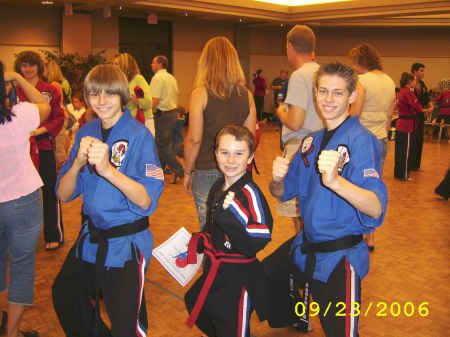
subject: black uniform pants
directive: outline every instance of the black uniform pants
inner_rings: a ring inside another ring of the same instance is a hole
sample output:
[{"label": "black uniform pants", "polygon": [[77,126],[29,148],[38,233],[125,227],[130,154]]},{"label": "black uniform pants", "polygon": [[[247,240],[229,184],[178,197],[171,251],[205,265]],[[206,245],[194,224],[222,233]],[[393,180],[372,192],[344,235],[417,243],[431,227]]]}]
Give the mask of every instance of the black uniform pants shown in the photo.
[{"label": "black uniform pants", "polygon": [[[347,259],[343,258],[337,265],[326,283],[316,280],[311,281],[311,291],[314,304],[310,304],[311,313],[319,313],[320,321],[326,337],[358,337],[358,319],[359,315],[357,310],[360,306],[361,281],[352,268]],[[289,274],[293,273],[298,286],[302,288],[306,280],[306,275],[297,267],[291,263],[289,256],[290,247],[293,238],[281,246],[272,254],[263,261],[264,266],[270,281],[270,291],[268,295],[271,306],[269,321],[270,326],[277,328],[291,325],[299,320],[298,316],[304,313],[299,296],[293,299],[289,295]],[[328,311],[325,315],[328,306]]]},{"label": "black uniform pants", "polygon": [[410,172],[413,158],[413,153],[416,147],[415,140],[416,142],[415,134],[406,132],[396,131],[395,138],[395,156],[394,173],[394,177],[403,180],[407,180]]},{"label": "black uniform pants", "polygon": [[411,152],[411,165],[410,169],[412,170],[416,170],[420,169],[423,148],[424,138],[424,118],[419,118],[418,123],[418,128],[414,133],[415,144],[414,151]]},{"label": "black uniform pants", "polygon": [[[195,323],[199,329],[203,331],[208,337],[250,337],[250,318],[253,308],[247,289],[240,284],[239,280],[228,277],[226,279],[216,280],[213,284],[197,319]],[[203,285],[207,274],[203,274],[185,295],[185,301],[187,309],[191,313]],[[221,277],[222,273],[220,269],[216,277]]]},{"label": "black uniform pants", "polygon": [[42,188],[43,196],[43,208],[44,212],[43,216],[44,226],[44,238],[46,242],[64,242],[64,235],[62,219],[61,206],[60,201],[56,199],[55,189],[57,176],[55,155],[53,150],[39,150],[39,159],[40,163],[39,168],[39,172],[44,184]]},{"label": "black uniform pants", "polygon": [[174,151],[173,140],[173,131],[176,126],[177,118],[177,111],[175,110],[168,112],[164,112],[157,110],[154,118],[155,122],[156,142],[157,147],[161,166],[164,169],[166,165],[179,177],[184,177],[184,171],[182,166],[177,159]]},{"label": "black uniform pants", "polygon": [[[148,326],[145,297],[143,287],[145,277],[143,266],[133,259],[125,263],[124,268],[105,268],[101,276],[102,280],[97,280],[95,265],[81,260],[75,257],[76,245],[70,251],[59,273],[54,282],[52,290],[54,308],[66,336],[71,337],[145,337]],[[112,324],[110,332],[102,321],[97,328],[98,333],[93,334],[93,328],[95,324],[95,309],[92,303],[99,285],[106,310]]]}]

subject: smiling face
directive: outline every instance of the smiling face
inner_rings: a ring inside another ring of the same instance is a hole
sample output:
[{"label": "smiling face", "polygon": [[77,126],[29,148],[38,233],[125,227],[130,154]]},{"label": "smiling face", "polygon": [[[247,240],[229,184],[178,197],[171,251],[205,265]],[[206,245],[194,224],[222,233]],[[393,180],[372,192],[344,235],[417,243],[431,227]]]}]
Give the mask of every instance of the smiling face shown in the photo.
[{"label": "smiling face", "polygon": [[96,113],[102,122],[102,125],[106,130],[115,125],[122,115],[121,99],[118,94],[110,94],[104,91],[99,92],[89,92],[88,95],[89,104]]},{"label": "smiling face", "polygon": [[25,62],[23,62],[20,66],[20,71],[23,77],[28,81],[30,81],[38,79],[38,67],[36,64],[32,64]]},{"label": "smiling face", "polygon": [[216,159],[220,170],[224,175],[227,186],[230,186],[242,177],[246,173],[247,165],[251,163],[253,159],[253,154],[251,154],[248,143],[244,140],[240,141],[236,140],[235,136],[229,134],[225,134],[220,137],[216,151]]},{"label": "smiling face", "polygon": [[349,114],[348,110],[349,106],[356,98],[356,90],[351,94],[348,92],[346,80],[338,75],[323,75],[319,78],[318,87],[316,92],[317,102],[322,114],[322,116],[326,121],[327,127],[330,131],[338,126],[346,119]]}]

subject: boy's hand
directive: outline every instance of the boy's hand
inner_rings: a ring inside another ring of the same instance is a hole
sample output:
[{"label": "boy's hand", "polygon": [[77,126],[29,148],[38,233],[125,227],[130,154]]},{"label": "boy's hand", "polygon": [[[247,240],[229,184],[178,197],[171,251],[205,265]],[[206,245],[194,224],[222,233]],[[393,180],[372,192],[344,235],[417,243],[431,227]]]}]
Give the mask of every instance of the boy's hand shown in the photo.
[{"label": "boy's hand", "polygon": [[88,160],[88,153],[91,146],[94,141],[98,141],[97,139],[89,136],[88,136],[81,138],[80,144],[77,155],[75,159],[75,161],[79,168],[80,168],[87,164]]},{"label": "boy's hand", "polygon": [[235,193],[231,191],[229,191],[226,196],[223,203],[223,209],[226,210],[229,206],[233,200],[235,196]]},{"label": "boy's hand", "polygon": [[109,173],[112,168],[109,159],[109,146],[105,143],[104,143],[99,140],[94,138],[94,140],[91,144],[90,149],[89,147],[87,156],[88,160],[88,163],[94,166],[97,172],[100,176],[105,177]]},{"label": "boy's hand", "polygon": [[322,181],[325,186],[333,189],[332,186],[338,176],[338,167],[341,159],[341,155],[339,152],[332,150],[323,150],[320,154],[318,160],[317,165],[318,163],[318,169],[322,176]]},{"label": "boy's hand", "polygon": [[286,175],[288,171],[289,167],[289,161],[287,158],[279,157],[279,156],[273,161],[272,180],[275,182],[281,182]]}]

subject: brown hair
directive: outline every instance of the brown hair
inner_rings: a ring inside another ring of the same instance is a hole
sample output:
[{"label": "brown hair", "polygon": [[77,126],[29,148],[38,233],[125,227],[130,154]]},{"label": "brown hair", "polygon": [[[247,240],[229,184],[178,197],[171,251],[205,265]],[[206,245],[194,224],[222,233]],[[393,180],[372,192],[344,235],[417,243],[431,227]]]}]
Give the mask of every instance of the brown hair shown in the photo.
[{"label": "brown hair", "polygon": [[228,124],[223,127],[218,133],[216,137],[216,141],[215,148],[217,151],[221,137],[225,135],[230,135],[234,136],[237,141],[245,141],[248,146],[250,156],[254,152],[255,140],[253,134],[249,130],[249,129],[243,126],[235,124]]},{"label": "brown hair", "polygon": [[305,25],[296,25],[287,33],[287,42],[291,44],[298,53],[309,54],[314,53],[315,49],[316,40],[315,35],[311,28]]},{"label": "brown hair", "polygon": [[126,76],[128,81],[130,81],[138,74],[140,74],[140,70],[138,65],[136,61],[133,56],[127,53],[121,53],[114,58],[114,60],[117,60],[118,65],[123,72]]},{"label": "brown hair", "polygon": [[163,69],[167,69],[168,67],[168,58],[166,56],[162,55],[158,55],[157,57],[156,55],[156,62],[160,64],[161,64],[161,65]]},{"label": "brown hair", "polygon": [[41,57],[38,53],[33,51],[27,50],[28,51],[23,51],[16,55],[16,59],[14,64],[14,68],[16,72],[22,74],[20,69],[23,63],[27,63],[31,65],[37,65],[38,69],[38,75],[41,79],[42,78],[44,71],[44,64]]},{"label": "brown hair", "polygon": [[407,72],[403,72],[401,76],[400,83],[400,87],[404,87],[409,83],[415,79],[415,76],[411,73]]},{"label": "brown hair", "polygon": [[351,67],[337,61],[336,62],[324,65],[320,67],[316,74],[315,81],[315,86],[317,89],[319,85],[319,81],[322,76],[329,75],[334,75],[338,76],[342,78],[346,81],[348,93],[351,94],[355,91],[358,79],[355,71]]},{"label": "brown hair", "polygon": [[205,44],[198,62],[198,68],[195,83],[195,87],[205,87],[208,92],[214,96],[223,99],[229,98],[236,87],[240,95],[239,86],[245,86],[245,77],[239,59],[237,51],[227,37],[219,36],[211,39]]},{"label": "brown hair", "polygon": [[382,70],[382,66],[381,59],[380,55],[377,50],[373,45],[367,43],[363,43],[351,49],[349,53],[349,57],[351,58],[352,62],[357,64],[361,66],[369,71],[376,70]]},{"label": "brown hair", "polygon": [[125,75],[118,66],[107,64],[102,64],[94,67],[87,75],[84,81],[84,94],[85,102],[90,106],[88,95],[92,93],[98,93],[105,92],[111,95],[120,95],[122,108],[127,104],[130,98],[130,93],[127,79]]}]

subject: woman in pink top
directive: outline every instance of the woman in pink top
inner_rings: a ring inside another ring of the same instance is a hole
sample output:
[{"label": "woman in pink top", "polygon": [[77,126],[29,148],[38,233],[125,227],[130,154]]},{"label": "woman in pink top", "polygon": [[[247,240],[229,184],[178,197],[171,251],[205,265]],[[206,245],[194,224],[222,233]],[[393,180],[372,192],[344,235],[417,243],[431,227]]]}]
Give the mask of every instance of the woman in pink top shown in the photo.
[{"label": "woman in pink top", "polygon": [[[42,218],[42,212],[40,188],[43,183],[31,160],[29,139],[31,131],[35,130],[39,125],[41,120],[45,120],[50,112],[50,107],[43,95],[20,75],[16,73],[3,72],[3,65],[0,61],[0,293],[8,289],[8,310],[1,313],[0,335],[7,333],[7,337],[14,337],[18,336],[33,337],[40,336],[36,331],[19,331],[19,326],[25,305],[33,305],[33,287],[35,271],[35,249],[41,228]],[[13,82],[22,88],[32,103],[26,102],[14,105],[12,95],[8,99],[5,82]],[[7,287],[7,254],[9,254],[9,284]]]}]

